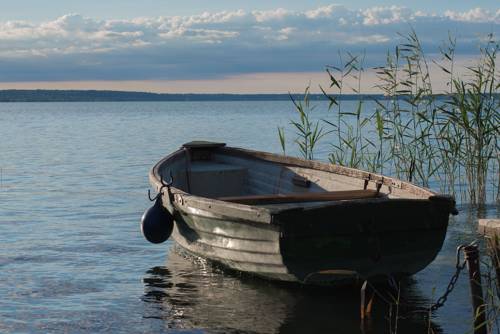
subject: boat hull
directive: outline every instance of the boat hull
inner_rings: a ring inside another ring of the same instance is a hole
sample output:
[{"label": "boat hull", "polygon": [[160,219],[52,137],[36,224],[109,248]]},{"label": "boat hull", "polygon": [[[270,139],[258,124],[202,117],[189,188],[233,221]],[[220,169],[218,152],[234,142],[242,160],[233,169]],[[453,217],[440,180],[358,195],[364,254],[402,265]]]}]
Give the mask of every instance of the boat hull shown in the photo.
[{"label": "boat hull", "polygon": [[375,280],[411,275],[421,270],[434,260],[441,248],[446,232],[448,221],[447,211],[438,201],[404,200],[384,200],[361,203],[348,203],[304,210],[290,210],[273,216],[273,225],[247,221],[235,221],[221,216],[179,211],[175,212],[175,225],[172,237],[181,247],[193,254],[223,265],[231,269],[274,280],[323,285],[342,284],[368,279]]}]

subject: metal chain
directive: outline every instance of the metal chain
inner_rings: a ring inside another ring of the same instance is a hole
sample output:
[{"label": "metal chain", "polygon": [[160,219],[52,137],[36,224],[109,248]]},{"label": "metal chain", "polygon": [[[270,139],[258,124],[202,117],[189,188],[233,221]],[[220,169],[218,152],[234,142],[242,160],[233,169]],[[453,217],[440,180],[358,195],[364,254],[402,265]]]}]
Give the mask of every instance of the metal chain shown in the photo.
[{"label": "metal chain", "polygon": [[[441,297],[438,298],[436,302],[427,308],[421,308],[420,311],[415,312],[422,312],[426,313],[435,311],[442,307],[446,302],[449,295],[454,289],[461,273],[465,268],[467,263],[465,258],[462,262],[461,259],[461,254],[464,248],[469,246],[476,245],[476,241],[471,242],[473,243],[467,244],[463,244],[457,247],[456,254],[455,272],[452,276],[447,286],[446,290]],[[389,305],[394,304],[394,302],[384,297],[384,295],[379,291],[368,281],[367,281],[374,293],[386,303]],[[406,303],[398,301],[398,305],[404,305],[411,308],[415,308],[415,305],[412,303]],[[389,276],[389,283],[393,288],[397,289],[392,281],[394,279]]]},{"label": "metal chain", "polygon": [[[466,262],[465,258],[461,263],[460,260],[460,256],[462,249],[470,245],[461,245],[457,247],[456,255],[456,259],[455,272],[451,278],[449,282],[445,292],[442,296],[438,298],[436,302],[430,307],[430,311],[435,311],[440,308],[446,303],[448,296],[454,289],[457,281],[461,272],[466,266]],[[474,242],[470,244],[471,246]]]}]

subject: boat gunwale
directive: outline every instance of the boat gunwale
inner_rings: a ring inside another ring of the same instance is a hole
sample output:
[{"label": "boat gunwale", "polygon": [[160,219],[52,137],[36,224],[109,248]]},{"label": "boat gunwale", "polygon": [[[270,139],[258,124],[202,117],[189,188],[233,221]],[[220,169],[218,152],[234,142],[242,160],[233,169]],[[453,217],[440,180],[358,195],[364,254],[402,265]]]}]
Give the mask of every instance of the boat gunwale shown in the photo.
[{"label": "boat gunwale", "polygon": [[[363,199],[363,203],[367,203],[404,200],[414,202],[429,201],[431,197],[440,195],[428,189],[398,179],[347,167],[310,160],[306,160],[298,158],[271,153],[226,146],[214,148],[213,152],[229,155],[249,158],[279,164],[284,166],[299,167],[322,171],[364,180],[368,179],[371,182],[379,182],[388,187],[395,187],[423,198],[393,198],[383,197],[367,199]],[[235,203],[194,195],[172,186],[170,190],[173,201],[167,196],[163,197],[163,205],[168,208],[165,204],[165,200],[176,209],[186,214],[226,220],[269,224],[273,224],[273,216],[291,210],[297,210],[297,208],[271,208]],[[160,171],[164,165],[181,158],[186,154],[186,149],[182,147],[163,158],[152,167],[149,173],[150,183],[155,186],[157,191],[161,190]],[[321,203],[312,207],[301,209],[310,210],[341,205],[347,205],[360,200],[344,200]]]},{"label": "boat gunwale", "polygon": [[229,153],[234,156],[239,156],[250,157],[264,161],[278,163],[286,166],[307,168],[355,178],[362,180],[367,179],[372,182],[382,181],[382,184],[389,187],[395,187],[409,192],[418,196],[422,196],[422,199],[427,199],[428,197],[437,195],[439,194],[427,188],[415,185],[409,182],[375,173],[365,171],[358,169],[323,162],[315,160],[307,160],[299,158],[272,153],[233,147],[224,147],[223,149],[229,151],[223,153]]}]

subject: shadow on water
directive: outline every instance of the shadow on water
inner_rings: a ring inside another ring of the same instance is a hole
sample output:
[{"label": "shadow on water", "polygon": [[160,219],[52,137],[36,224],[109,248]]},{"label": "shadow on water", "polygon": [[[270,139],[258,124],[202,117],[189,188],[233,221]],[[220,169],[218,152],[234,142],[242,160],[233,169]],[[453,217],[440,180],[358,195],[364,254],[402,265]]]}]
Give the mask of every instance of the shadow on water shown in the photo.
[{"label": "shadow on water", "polygon": [[[241,333],[318,333],[322,332],[351,333],[391,333],[391,327],[388,306],[381,300],[376,298],[371,319],[363,332],[360,327],[359,292],[358,288],[345,288],[341,289],[304,287],[296,285],[280,284],[224,271],[197,258],[188,257],[177,250],[171,250],[165,267],[154,267],[147,271],[143,280],[145,287],[143,299],[146,305],[144,317],[163,320],[165,328],[178,329],[201,329],[206,332]],[[416,309],[400,308],[397,333],[427,333],[430,325],[434,333],[442,332],[435,324],[430,323],[422,313],[416,313]],[[420,296],[412,279],[402,283],[401,295],[403,300],[417,306],[429,305],[429,301]]]}]

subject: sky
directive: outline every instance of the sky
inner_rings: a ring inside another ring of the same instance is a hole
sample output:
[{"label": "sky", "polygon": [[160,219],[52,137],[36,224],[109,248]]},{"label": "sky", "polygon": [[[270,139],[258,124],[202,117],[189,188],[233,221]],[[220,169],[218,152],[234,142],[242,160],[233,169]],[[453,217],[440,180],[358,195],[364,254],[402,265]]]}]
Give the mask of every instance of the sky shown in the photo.
[{"label": "sky", "polygon": [[[107,89],[163,92],[240,93],[281,93],[302,91],[309,82],[316,91],[319,83],[326,84],[328,79],[324,71],[326,65],[337,64],[339,51],[365,55],[365,67],[369,69],[383,64],[388,50],[392,50],[401,39],[398,33],[408,33],[411,29],[415,29],[427,54],[438,59],[437,51],[450,32],[457,38],[457,63],[463,65],[470,64],[477,55],[478,43],[489,33],[500,35],[500,6],[498,1],[483,0],[467,1],[401,1],[313,1],[277,0],[231,1],[105,0],[54,0],[48,1],[30,0],[0,1],[0,89],[22,89],[41,88],[60,89]],[[370,92],[374,90],[376,77],[373,70],[368,70],[363,91]],[[439,82],[443,78],[433,69]]]}]

